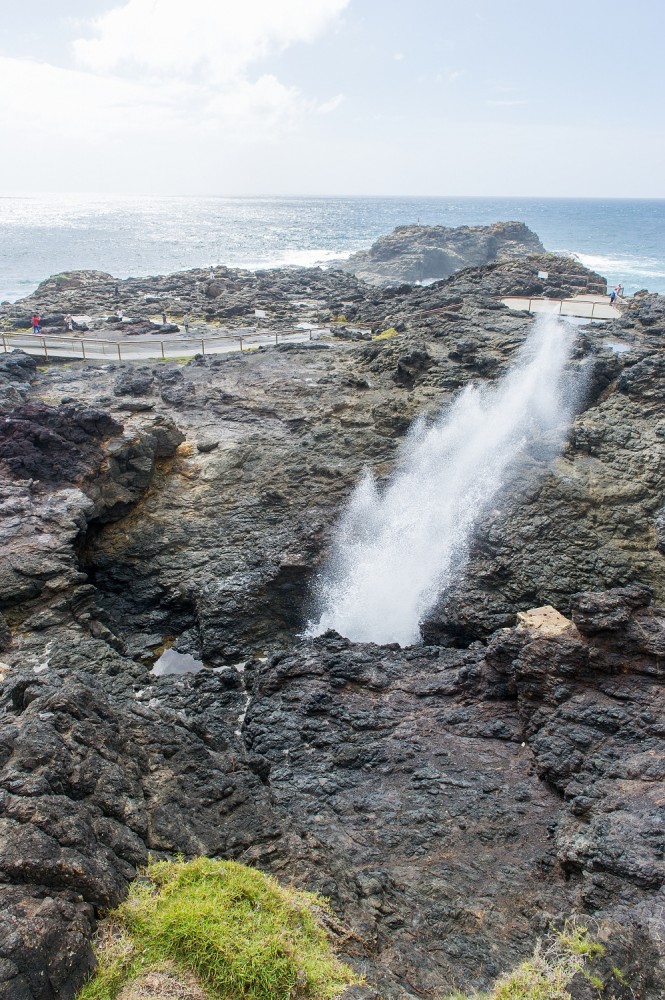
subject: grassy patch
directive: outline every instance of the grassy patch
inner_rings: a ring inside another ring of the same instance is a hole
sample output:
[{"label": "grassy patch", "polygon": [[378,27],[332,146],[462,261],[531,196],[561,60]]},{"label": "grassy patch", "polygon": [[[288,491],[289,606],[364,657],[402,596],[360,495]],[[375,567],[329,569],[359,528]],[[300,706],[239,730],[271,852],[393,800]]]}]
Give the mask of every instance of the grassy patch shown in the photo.
[{"label": "grassy patch", "polygon": [[99,970],[79,994],[79,1000],[113,1000],[122,988],[146,972],[173,966],[194,977],[210,997],[227,1000],[334,1000],[349,984],[360,981],[351,970],[336,959],[317,915],[327,909],[321,897],[280,886],[274,879],[258,871],[233,862],[199,858],[192,861],[160,862],[150,865],[144,875],[133,883],[128,899],[110,915],[112,930],[99,944]]},{"label": "grassy patch", "polygon": [[394,328],[391,327],[373,336],[373,341],[381,340],[385,340],[390,339],[398,335],[399,332]]},{"label": "grassy patch", "polygon": [[612,975],[623,985],[628,985],[627,979],[624,974],[620,968],[616,966],[612,966]]},{"label": "grassy patch", "polygon": [[590,937],[587,928],[573,923],[568,923],[562,932],[557,935],[559,946],[565,952],[585,958],[602,957],[605,953],[604,946]]},{"label": "grassy patch", "polygon": [[576,974],[582,972],[595,988],[603,987],[602,981],[584,971],[588,959],[602,956],[605,950],[602,945],[590,938],[587,928],[570,923],[545,950],[538,944],[531,958],[523,962],[515,969],[499,979],[489,993],[468,995],[460,993],[451,994],[446,1000],[571,1000],[571,995],[568,988]]}]

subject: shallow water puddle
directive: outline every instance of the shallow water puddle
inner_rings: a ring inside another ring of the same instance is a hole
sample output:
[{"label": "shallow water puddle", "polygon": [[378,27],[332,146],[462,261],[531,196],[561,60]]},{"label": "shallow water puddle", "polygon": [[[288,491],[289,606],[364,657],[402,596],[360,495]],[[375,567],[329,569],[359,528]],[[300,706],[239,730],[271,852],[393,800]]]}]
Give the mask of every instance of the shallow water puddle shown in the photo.
[{"label": "shallow water puddle", "polygon": [[620,354],[625,353],[631,350],[631,345],[618,342],[605,341],[603,345],[609,348],[615,353]]},{"label": "shallow water puddle", "polygon": [[180,653],[171,648],[164,651],[154,664],[152,668],[151,673],[158,676],[162,676],[174,674],[196,673],[205,667],[203,662],[188,654]]}]

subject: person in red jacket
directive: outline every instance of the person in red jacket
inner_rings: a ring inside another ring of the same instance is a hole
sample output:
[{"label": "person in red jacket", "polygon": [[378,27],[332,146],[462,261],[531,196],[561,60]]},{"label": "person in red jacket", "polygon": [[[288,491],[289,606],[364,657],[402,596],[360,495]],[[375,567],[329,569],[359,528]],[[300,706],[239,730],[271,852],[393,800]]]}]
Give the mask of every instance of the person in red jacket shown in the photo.
[{"label": "person in red jacket", "polygon": [[40,319],[39,315],[35,313],[32,317],[32,325],[34,334],[41,334]]}]

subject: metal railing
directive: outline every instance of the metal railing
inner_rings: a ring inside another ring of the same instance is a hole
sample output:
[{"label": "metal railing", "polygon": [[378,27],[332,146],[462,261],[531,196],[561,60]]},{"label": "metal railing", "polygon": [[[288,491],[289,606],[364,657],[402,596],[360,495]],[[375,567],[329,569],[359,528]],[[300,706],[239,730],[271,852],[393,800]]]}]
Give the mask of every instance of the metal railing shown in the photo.
[{"label": "metal railing", "polygon": [[217,337],[188,337],[170,340],[158,340],[154,337],[119,341],[72,337],[47,334],[39,335],[16,332],[4,332],[0,334],[1,352],[6,353],[18,348],[30,353],[41,355],[47,360],[58,359],[95,361],[100,360],[113,360],[118,361],[159,359],[166,360],[187,356],[229,353],[235,350],[241,351],[275,343],[310,341],[315,333],[320,334],[325,330],[310,329],[284,332],[259,331],[255,333],[221,335]]},{"label": "metal railing", "polygon": [[540,297],[525,297],[516,296],[504,298],[500,300],[510,308],[517,309],[531,313],[541,312],[557,315],[593,319],[613,319],[620,315],[617,308],[608,302],[594,302],[572,299],[565,299],[557,300]]}]

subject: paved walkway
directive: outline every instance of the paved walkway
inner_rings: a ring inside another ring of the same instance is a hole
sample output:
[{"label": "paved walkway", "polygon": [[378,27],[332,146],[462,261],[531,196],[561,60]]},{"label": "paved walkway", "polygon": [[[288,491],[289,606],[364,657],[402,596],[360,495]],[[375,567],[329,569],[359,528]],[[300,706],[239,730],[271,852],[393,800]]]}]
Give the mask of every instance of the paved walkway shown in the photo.
[{"label": "paved walkway", "polygon": [[622,315],[619,309],[610,305],[608,296],[585,294],[562,300],[539,297],[507,297],[500,300],[511,309],[526,311],[533,313],[542,313],[581,318],[606,320],[618,318]]},{"label": "paved walkway", "polygon": [[[188,358],[197,354],[216,355],[255,349],[260,346],[288,343],[300,343],[316,340],[330,331],[326,328],[307,328],[283,332],[246,330],[215,337],[197,336],[183,337],[179,335],[157,339],[157,337],[104,340],[92,337],[71,337],[46,334],[37,336],[31,333],[16,332],[0,334],[0,353],[7,353],[18,348],[33,356],[49,359],[99,361],[119,361]],[[620,310],[610,305],[607,296],[585,294],[572,298],[560,300],[537,297],[506,297],[501,300],[509,309],[589,319],[607,320],[620,317]]]},{"label": "paved walkway", "polygon": [[306,329],[286,332],[254,332],[218,337],[158,338],[141,339],[135,338],[113,341],[90,338],[43,335],[39,336],[29,333],[1,334],[0,339],[0,353],[7,353],[18,348],[31,355],[47,359],[98,361],[120,361],[158,359],[166,360],[193,356],[197,354],[216,355],[255,349],[260,346],[288,343],[303,343],[318,338],[329,330]]}]

